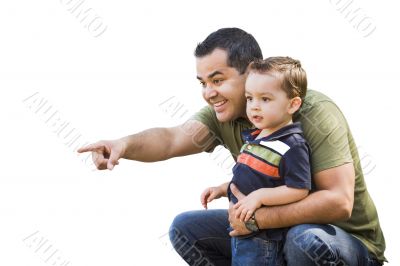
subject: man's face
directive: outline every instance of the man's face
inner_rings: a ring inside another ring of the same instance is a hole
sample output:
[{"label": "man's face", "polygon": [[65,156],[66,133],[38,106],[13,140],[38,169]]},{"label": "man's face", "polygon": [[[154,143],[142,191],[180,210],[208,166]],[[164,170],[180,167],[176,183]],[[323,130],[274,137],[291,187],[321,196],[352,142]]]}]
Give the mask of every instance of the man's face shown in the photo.
[{"label": "man's face", "polygon": [[281,87],[280,80],[273,75],[256,73],[252,72],[248,76],[245,87],[246,87],[245,94],[247,102],[247,115],[249,119],[257,128],[275,130],[290,121],[292,112],[293,112],[291,102],[286,93]]},{"label": "man's face", "polygon": [[224,122],[231,121],[239,117],[246,117],[245,107],[246,103],[244,95],[244,87],[246,78],[246,74],[240,75],[236,69],[227,65],[227,52],[221,49],[216,49],[210,54],[196,59],[197,77],[203,87],[202,94],[207,103],[211,105],[214,109],[217,117],[220,122]]}]

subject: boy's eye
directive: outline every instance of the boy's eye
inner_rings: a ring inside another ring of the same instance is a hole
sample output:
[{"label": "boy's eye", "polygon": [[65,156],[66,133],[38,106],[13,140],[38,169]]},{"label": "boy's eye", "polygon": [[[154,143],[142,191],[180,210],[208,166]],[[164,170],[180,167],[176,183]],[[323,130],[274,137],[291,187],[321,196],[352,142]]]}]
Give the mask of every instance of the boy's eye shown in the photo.
[{"label": "boy's eye", "polygon": [[252,101],[252,97],[250,96],[246,96],[246,100],[248,101]]},{"label": "boy's eye", "polygon": [[265,103],[266,102],[270,101],[270,98],[266,97],[262,97],[262,99]]}]

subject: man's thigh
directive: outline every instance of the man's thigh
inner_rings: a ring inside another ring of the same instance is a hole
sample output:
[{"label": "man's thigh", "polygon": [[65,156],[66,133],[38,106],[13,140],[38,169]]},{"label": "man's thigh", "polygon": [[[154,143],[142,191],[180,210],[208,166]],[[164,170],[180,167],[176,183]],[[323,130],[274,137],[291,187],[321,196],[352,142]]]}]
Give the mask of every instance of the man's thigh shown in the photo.
[{"label": "man's thigh", "polygon": [[356,265],[379,265],[372,261],[369,253],[366,247],[358,239],[339,228],[332,225],[304,224],[292,227],[287,234],[284,250],[285,258],[288,266],[299,265],[305,266],[312,265],[333,265],[338,266],[347,265],[351,266]]},{"label": "man's thigh", "polygon": [[200,210],[198,211],[191,211],[182,213],[175,217],[169,232],[171,242],[179,255],[190,265],[205,265],[209,262],[215,265],[230,265],[231,255],[231,251],[230,238],[228,229],[229,225],[228,218],[228,210]]}]

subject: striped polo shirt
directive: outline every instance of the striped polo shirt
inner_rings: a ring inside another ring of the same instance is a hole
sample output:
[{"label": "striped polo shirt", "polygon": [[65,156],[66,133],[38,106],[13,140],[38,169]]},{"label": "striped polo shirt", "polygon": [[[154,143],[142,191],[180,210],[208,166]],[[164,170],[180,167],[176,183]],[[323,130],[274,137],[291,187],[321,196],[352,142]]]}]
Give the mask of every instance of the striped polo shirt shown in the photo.
[{"label": "striped polo shirt", "polygon": [[[271,188],[284,185],[295,188],[307,189],[311,189],[310,150],[308,145],[304,138],[300,123],[298,122],[286,126],[263,138],[255,139],[262,130],[260,129],[253,129],[242,131],[242,137],[244,142],[237,160],[237,162],[233,169],[233,177],[231,182],[235,184],[243,194],[247,195],[253,191],[262,188]],[[228,196],[230,201],[236,204],[237,200],[228,187]]]}]

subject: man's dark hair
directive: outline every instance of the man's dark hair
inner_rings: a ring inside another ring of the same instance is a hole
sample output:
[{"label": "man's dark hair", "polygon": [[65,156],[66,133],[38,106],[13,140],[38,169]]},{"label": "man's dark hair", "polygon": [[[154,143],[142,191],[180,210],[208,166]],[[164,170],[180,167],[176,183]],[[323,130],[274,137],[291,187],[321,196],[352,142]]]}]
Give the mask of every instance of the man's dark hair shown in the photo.
[{"label": "man's dark hair", "polygon": [[227,51],[228,57],[227,65],[236,69],[241,74],[245,73],[246,70],[249,63],[256,59],[261,59],[263,58],[261,50],[255,38],[250,34],[238,28],[222,28],[212,33],[202,42],[197,45],[194,53],[196,57],[202,57],[210,54],[217,48]]}]

